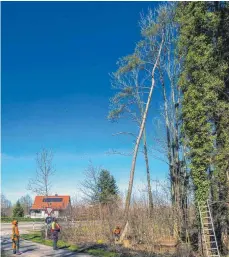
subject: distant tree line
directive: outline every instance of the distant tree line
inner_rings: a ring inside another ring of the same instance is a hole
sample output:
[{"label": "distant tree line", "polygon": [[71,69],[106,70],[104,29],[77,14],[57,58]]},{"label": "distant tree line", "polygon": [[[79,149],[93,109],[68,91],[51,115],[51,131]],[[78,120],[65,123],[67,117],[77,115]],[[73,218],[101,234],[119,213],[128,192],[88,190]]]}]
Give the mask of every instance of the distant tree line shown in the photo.
[{"label": "distant tree line", "polygon": [[17,200],[16,204],[12,205],[11,201],[8,200],[4,194],[1,194],[1,217],[24,217],[25,215],[29,215],[31,206],[32,206],[32,199],[28,194],[24,196]]}]

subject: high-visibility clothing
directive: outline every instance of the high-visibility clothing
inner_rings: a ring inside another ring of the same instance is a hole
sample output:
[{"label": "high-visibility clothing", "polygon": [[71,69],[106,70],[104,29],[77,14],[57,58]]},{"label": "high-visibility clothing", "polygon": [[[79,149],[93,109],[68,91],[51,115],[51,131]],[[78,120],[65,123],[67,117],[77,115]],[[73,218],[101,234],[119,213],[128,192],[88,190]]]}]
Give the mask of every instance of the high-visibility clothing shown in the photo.
[{"label": "high-visibility clothing", "polygon": [[51,225],[52,239],[55,241],[59,240],[58,239],[58,234],[60,231],[60,227],[58,223],[54,221],[53,221]]},{"label": "high-visibility clothing", "polygon": [[114,229],[113,233],[116,235],[118,235],[122,232],[121,231],[119,228],[115,228],[117,229]]},{"label": "high-visibility clothing", "polygon": [[56,230],[60,230],[60,228],[59,224],[54,221],[53,221],[51,225],[53,231]]},{"label": "high-visibility clothing", "polygon": [[12,239],[16,238],[20,236],[18,227],[17,222],[18,221],[13,221],[12,224],[13,225],[12,228]]},{"label": "high-visibility clothing", "polygon": [[12,223],[12,244],[13,252],[16,253],[16,250],[19,251],[19,239],[20,235],[19,233],[18,224],[16,220],[15,219]]}]

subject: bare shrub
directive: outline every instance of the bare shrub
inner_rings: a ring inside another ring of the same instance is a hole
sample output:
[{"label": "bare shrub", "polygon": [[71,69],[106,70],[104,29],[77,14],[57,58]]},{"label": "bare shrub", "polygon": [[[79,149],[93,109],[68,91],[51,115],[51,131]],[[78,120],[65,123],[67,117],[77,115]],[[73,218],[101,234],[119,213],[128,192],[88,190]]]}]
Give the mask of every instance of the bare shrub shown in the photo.
[{"label": "bare shrub", "polygon": [[179,257],[194,257],[193,251],[191,245],[189,244],[179,244],[176,251],[176,256]]},{"label": "bare shrub", "polygon": [[[131,251],[143,254],[142,256],[152,256],[153,253],[166,253],[175,254],[175,256],[191,256],[191,250],[185,245],[179,245],[176,252],[176,247],[181,240],[175,231],[181,229],[174,227],[174,223],[179,224],[180,220],[182,220],[182,212],[171,205],[169,193],[166,191],[170,190],[166,187],[154,194],[154,206],[151,213],[149,213],[149,208],[147,192],[140,192],[138,196],[134,196],[132,200],[129,215],[129,224],[124,245]],[[65,241],[75,244],[81,245],[90,244],[104,244],[115,247],[116,251],[118,246],[114,244],[114,240],[112,232],[116,225],[122,226],[124,222],[124,207],[122,198],[109,204],[97,204],[89,205],[82,202],[75,202],[72,208],[72,214],[71,221],[65,222],[65,226],[61,233],[61,238]],[[195,220],[194,218],[189,216],[194,214],[194,210],[192,206],[189,207],[187,216],[189,217],[188,229],[192,227]]]}]

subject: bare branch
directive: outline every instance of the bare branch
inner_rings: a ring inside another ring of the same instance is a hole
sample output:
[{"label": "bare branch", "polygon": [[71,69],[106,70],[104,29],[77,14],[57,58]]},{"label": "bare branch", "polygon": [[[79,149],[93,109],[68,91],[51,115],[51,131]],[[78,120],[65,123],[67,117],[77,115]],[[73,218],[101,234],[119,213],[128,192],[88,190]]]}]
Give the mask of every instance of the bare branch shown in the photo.
[{"label": "bare branch", "polygon": [[108,155],[115,155],[113,154],[119,155],[128,156],[132,156],[133,152],[122,152],[112,149],[109,150],[105,153]]},{"label": "bare branch", "polygon": [[134,137],[135,139],[137,136],[137,135],[131,132],[117,132],[119,133],[112,134],[112,136],[123,135],[130,135]]},{"label": "bare branch", "polygon": [[55,172],[55,170],[52,163],[53,159],[53,155],[52,152],[45,149],[44,149],[39,153],[37,153],[36,162],[37,163],[36,176],[34,179],[30,179],[28,184],[27,189],[37,194],[49,196],[51,188],[51,184],[52,184],[50,180],[51,176],[53,176]]}]

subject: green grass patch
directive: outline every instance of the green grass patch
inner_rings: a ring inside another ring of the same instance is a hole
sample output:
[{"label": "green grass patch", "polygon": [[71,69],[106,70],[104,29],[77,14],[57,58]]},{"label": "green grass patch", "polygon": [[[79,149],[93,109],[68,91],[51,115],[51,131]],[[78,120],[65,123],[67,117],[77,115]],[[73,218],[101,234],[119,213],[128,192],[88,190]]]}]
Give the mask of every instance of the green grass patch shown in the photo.
[{"label": "green grass patch", "polygon": [[[46,239],[42,238],[41,232],[35,232],[33,233],[27,234],[23,234],[22,233],[21,238],[27,240],[37,243],[38,243],[49,246],[53,246],[53,241],[49,239]],[[61,249],[68,249],[70,251],[77,251],[78,249],[78,247],[74,245],[72,245],[61,240],[58,240],[57,247]]]},{"label": "green grass patch", "polygon": [[47,240],[43,239],[40,232],[34,232],[36,233],[26,234],[22,234],[21,237],[22,238],[26,240],[32,241],[33,242],[43,244],[48,246],[52,246],[53,242],[52,244],[52,240]]},{"label": "green grass patch", "polygon": [[[46,240],[42,238],[41,232],[33,232],[35,233],[26,234],[22,234],[21,237],[23,239],[49,246],[52,246],[53,244],[52,240]],[[116,253],[112,252],[110,252],[100,249],[91,249],[87,251],[90,254],[94,256],[107,257],[115,257],[120,256]],[[58,245],[57,243],[58,248],[65,249],[66,249],[73,252],[77,252],[79,248],[78,246],[74,245],[72,245],[61,240],[58,240]]]},{"label": "green grass patch", "polygon": [[94,255],[94,256],[107,257],[117,257],[118,255],[117,253],[105,251],[106,250],[96,249],[95,249],[88,250],[88,253]]},{"label": "green grass patch", "polygon": [[39,232],[33,232],[35,233],[25,234],[21,234],[20,237],[26,240],[32,240],[37,238],[41,238],[41,233]]},{"label": "green grass patch", "polygon": [[79,246],[71,245],[68,247],[68,250],[75,252],[78,251],[79,248],[77,247]]},{"label": "green grass patch", "polygon": [[60,248],[69,248],[70,246],[71,245],[61,240],[58,240],[57,247]]},{"label": "green grass patch", "polygon": [[44,219],[40,219],[36,218],[34,219],[30,218],[18,217],[1,217],[1,223],[10,223],[15,219],[17,219],[19,223],[20,222],[40,222],[44,221]]}]

